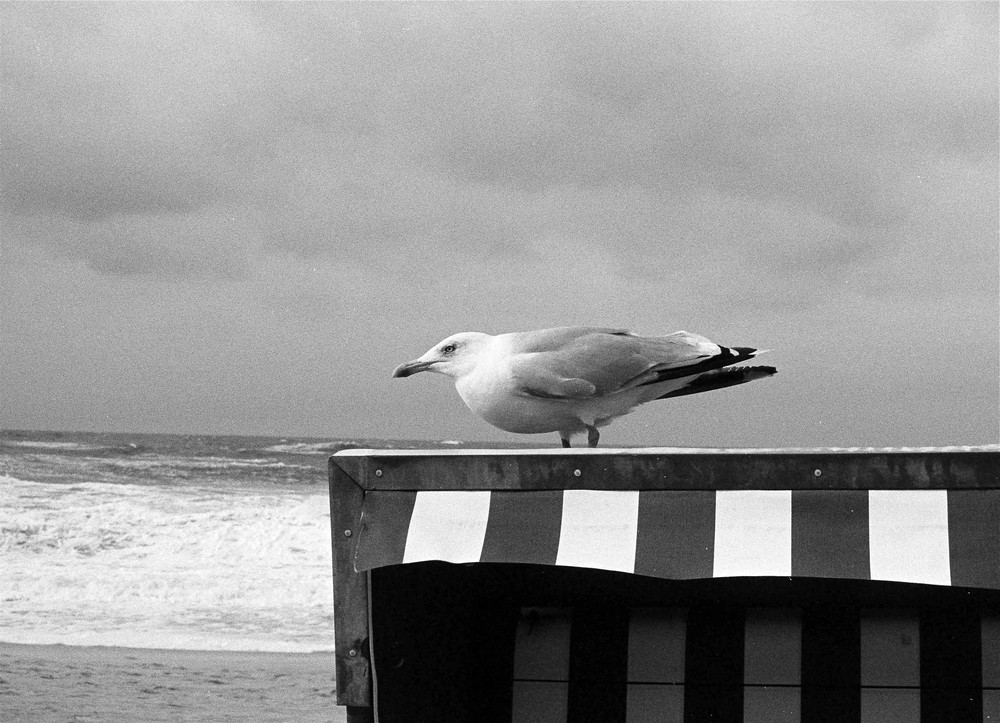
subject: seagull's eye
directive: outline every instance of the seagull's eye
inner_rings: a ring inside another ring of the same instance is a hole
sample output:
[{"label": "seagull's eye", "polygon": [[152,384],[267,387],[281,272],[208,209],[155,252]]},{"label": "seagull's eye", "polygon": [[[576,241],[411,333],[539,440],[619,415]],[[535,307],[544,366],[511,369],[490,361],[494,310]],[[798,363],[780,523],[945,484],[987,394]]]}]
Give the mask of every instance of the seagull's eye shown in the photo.
[{"label": "seagull's eye", "polygon": [[457,347],[455,344],[449,344],[445,346],[441,350],[443,354],[450,354],[454,353]]}]

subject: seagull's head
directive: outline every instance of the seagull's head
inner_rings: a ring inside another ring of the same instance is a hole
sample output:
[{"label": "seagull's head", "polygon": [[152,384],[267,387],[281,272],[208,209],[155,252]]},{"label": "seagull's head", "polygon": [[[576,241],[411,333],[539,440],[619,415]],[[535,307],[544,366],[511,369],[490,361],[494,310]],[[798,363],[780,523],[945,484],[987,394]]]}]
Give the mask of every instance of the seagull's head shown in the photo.
[{"label": "seagull's head", "polygon": [[463,332],[448,337],[437,344],[419,358],[400,365],[393,372],[392,377],[406,377],[419,372],[428,371],[439,373],[458,379],[474,369],[491,336],[487,334],[476,332]]}]

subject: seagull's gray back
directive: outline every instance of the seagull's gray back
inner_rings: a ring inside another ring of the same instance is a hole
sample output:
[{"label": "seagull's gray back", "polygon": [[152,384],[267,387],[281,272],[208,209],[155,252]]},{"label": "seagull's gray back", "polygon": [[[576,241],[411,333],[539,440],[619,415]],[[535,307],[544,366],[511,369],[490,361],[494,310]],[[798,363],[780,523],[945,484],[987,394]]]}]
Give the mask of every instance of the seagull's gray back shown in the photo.
[{"label": "seagull's gray back", "polygon": [[718,351],[719,347],[703,337],[680,332],[660,337],[643,337],[631,334],[625,330],[594,327],[563,327],[512,335],[510,350],[526,363],[532,365],[541,365],[551,374],[567,379],[582,379],[593,385],[598,396],[614,393],[654,380],[656,370],[690,365]]},{"label": "seagull's gray back", "polygon": [[593,335],[630,336],[627,330],[610,328],[578,326],[574,327],[560,327],[507,334],[503,336],[509,337],[509,349],[515,353],[537,353],[558,351],[582,337]]}]

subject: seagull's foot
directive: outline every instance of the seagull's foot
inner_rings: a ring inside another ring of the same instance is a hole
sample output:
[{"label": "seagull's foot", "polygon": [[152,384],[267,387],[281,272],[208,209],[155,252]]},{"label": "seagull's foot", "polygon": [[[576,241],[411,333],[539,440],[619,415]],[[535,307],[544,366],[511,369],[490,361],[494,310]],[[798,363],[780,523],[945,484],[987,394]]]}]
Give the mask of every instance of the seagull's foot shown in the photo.
[{"label": "seagull's foot", "polygon": [[588,435],[588,446],[592,448],[597,448],[600,436],[599,430],[595,426],[587,425]]},{"label": "seagull's foot", "polygon": [[561,436],[561,441],[563,449],[564,448],[571,448],[570,438]]}]

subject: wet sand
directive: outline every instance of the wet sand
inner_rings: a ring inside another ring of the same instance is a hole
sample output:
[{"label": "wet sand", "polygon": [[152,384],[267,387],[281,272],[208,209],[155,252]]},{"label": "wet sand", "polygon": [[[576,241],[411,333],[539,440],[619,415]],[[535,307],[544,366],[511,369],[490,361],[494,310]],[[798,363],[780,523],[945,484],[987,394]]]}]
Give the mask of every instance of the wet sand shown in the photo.
[{"label": "wet sand", "polygon": [[20,722],[159,721],[346,721],[345,709],[335,704],[333,653],[311,654],[166,650],[48,645],[24,645],[0,643],[0,719]]}]

